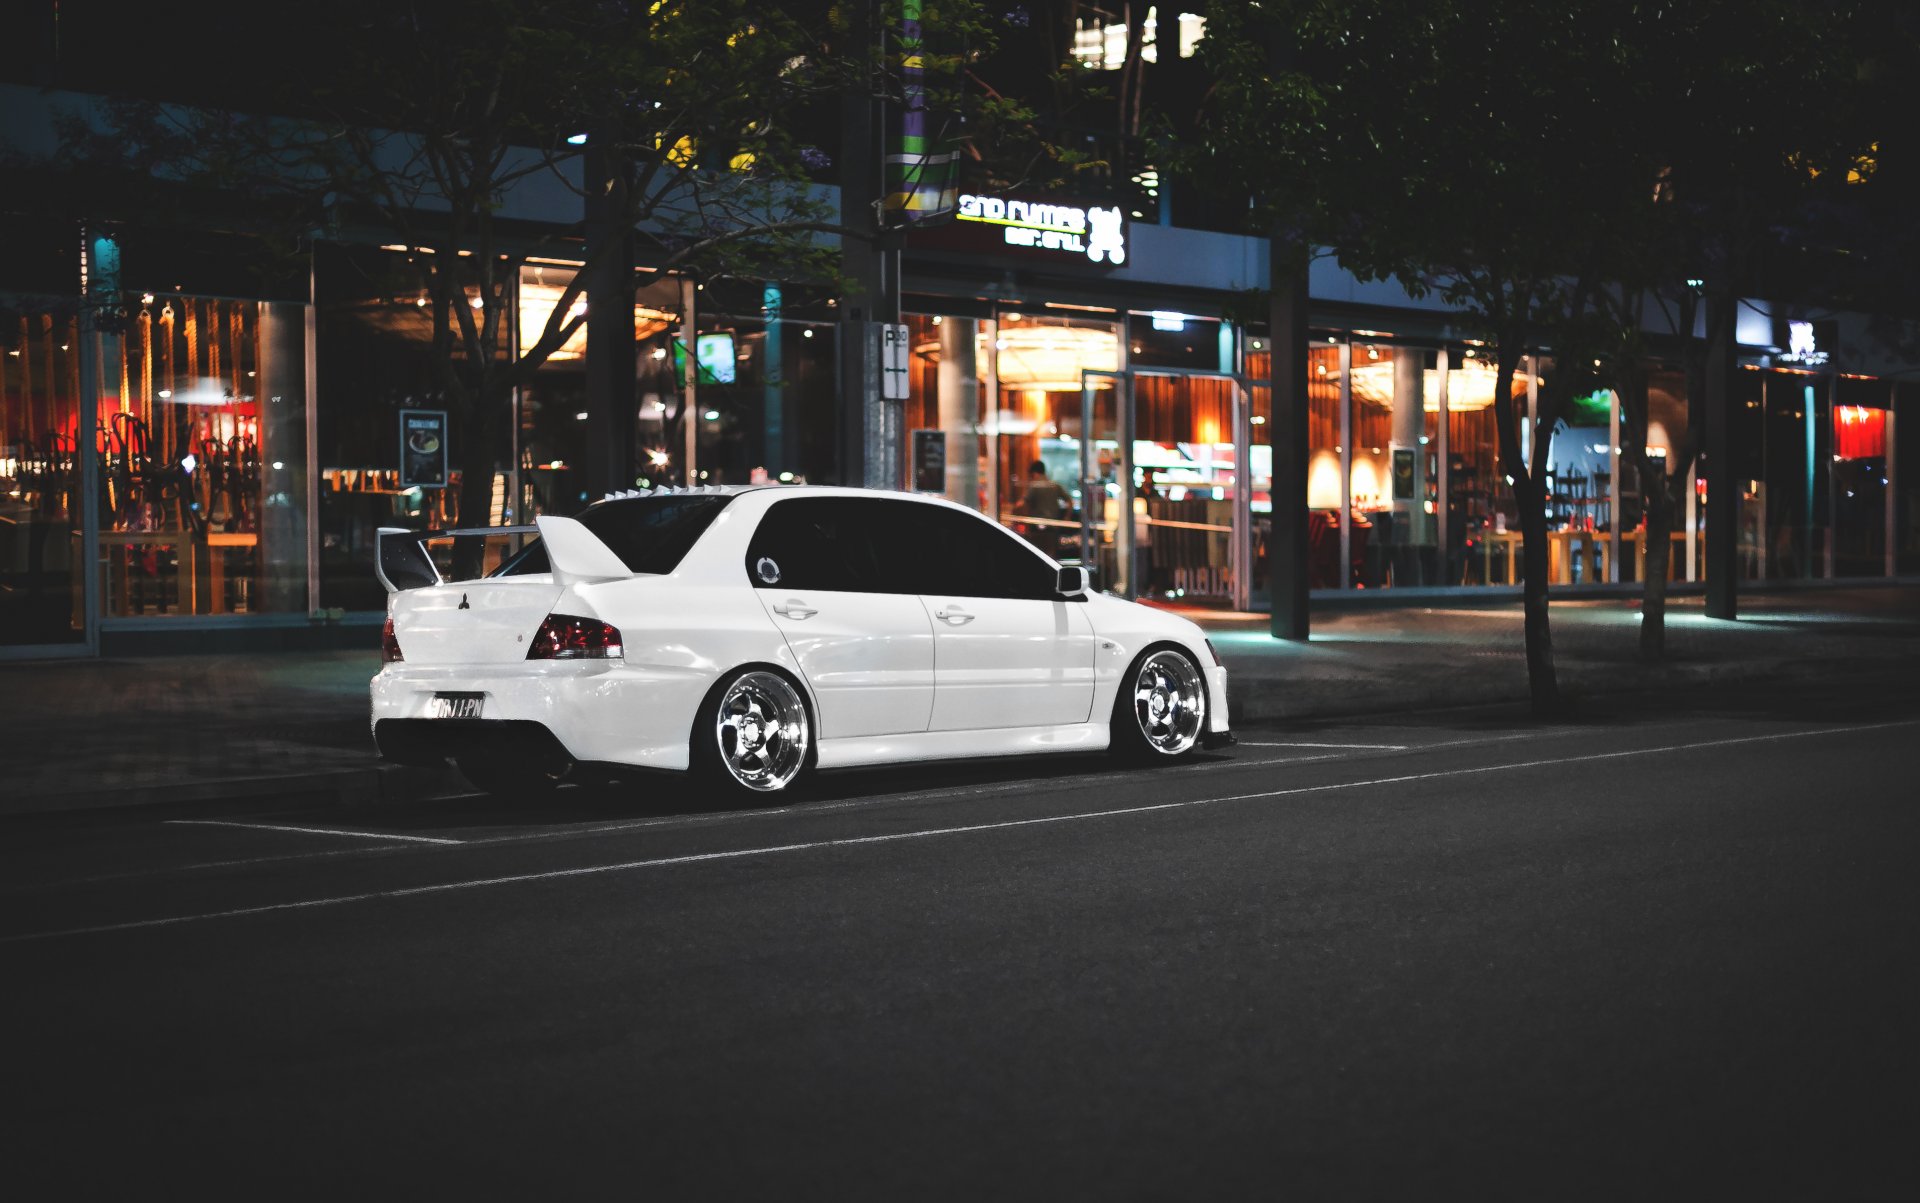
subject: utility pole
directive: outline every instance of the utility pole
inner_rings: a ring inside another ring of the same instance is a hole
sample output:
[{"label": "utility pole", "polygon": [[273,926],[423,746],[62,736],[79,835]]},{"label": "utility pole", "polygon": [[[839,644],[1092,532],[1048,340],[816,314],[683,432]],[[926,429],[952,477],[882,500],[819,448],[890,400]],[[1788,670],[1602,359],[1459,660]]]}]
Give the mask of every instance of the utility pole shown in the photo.
[{"label": "utility pole", "polygon": [[[898,235],[889,233],[882,219],[884,105],[869,73],[869,87],[843,95],[841,154],[839,169],[842,234],[841,270],[848,283],[838,300],[838,410],[840,482],[885,488],[900,488],[904,472],[903,417],[901,403],[884,399],[882,385],[882,326],[898,323],[900,310],[900,256]],[[852,41],[877,71],[885,32],[876,0],[862,0],[853,6]]]},{"label": "utility pole", "polygon": [[[1271,415],[1266,427],[1271,453],[1271,527],[1269,536],[1268,583],[1271,600],[1270,629],[1273,638],[1304,642],[1310,635],[1308,583],[1307,504],[1309,422],[1308,363],[1309,250],[1299,235],[1278,218],[1269,226],[1269,386]],[[1268,59],[1276,77],[1291,68],[1294,50],[1285,30],[1275,21],[1269,28]],[[1340,517],[1343,533],[1351,515],[1345,512]],[[1340,572],[1349,571],[1343,557]]]}]

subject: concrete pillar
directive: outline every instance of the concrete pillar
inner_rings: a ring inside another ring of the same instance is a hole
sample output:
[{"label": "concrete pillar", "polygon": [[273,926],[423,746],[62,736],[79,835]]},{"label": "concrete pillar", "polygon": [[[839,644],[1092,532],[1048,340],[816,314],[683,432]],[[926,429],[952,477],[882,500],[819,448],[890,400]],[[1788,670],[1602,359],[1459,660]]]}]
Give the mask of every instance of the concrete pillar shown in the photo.
[{"label": "concrete pillar", "polygon": [[978,472],[979,450],[979,381],[977,367],[976,320],[948,316],[940,323],[940,358],[938,374],[938,423],[943,432],[946,450],[945,497],[974,509],[980,505]]},{"label": "concrete pillar", "polygon": [[1271,632],[1275,638],[1304,641],[1309,637],[1307,502],[1308,458],[1308,292],[1306,267],[1278,228],[1270,237],[1270,278],[1272,282],[1269,305],[1271,419],[1266,426],[1272,457],[1272,522],[1269,540],[1268,586],[1272,597]]}]

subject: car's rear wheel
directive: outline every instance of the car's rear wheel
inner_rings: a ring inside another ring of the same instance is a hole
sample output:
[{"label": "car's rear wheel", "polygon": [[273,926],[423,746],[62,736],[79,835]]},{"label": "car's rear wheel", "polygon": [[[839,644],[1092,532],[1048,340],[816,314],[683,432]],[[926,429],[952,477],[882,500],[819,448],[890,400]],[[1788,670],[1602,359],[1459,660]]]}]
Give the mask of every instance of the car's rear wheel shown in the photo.
[{"label": "car's rear wheel", "polygon": [[694,730],[693,764],[697,772],[710,784],[738,796],[761,796],[789,789],[805,772],[812,747],[811,721],[799,689],[786,677],[769,669],[745,669],[728,676],[711,693]]},{"label": "car's rear wheel", "polygon": [[1122,680],[1111,719],[1111,749],[1117,756],[1137,762],[1151,763],[1179,758],[1195,748],[1206,728],[1207,696],[1202,671],[1190,657],[1175,648],[1163,647],[1143,653]]}]

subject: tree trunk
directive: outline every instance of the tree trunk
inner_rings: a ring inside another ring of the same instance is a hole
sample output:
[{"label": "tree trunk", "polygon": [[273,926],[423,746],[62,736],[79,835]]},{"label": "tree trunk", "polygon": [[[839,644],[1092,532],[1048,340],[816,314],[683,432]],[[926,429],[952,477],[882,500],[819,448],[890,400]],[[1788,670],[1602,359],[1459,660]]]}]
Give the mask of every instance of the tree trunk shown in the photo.
[{"label": "tree trunk", "polygon": [[[493,415],[496,402],[503,411],[507,405],[504,397],[495,397],[493,389],[481,387],[474,390],[474,402],[464,417],[458,443],[461,480],[457,496],[457,524],[460,529],[490,526],[495,468]],[[455,539],[453,560],[454,579],[469,580],[483,575],[485,564],[485,537],[474,536]]]},{"label": "tree trunk", "polygon": [[1531,479],[1516,479],[1514,491],[1522,532],[1524,635],[1532,712],[1537,716],[1548,716],[1559,713],[1561,701],[1557,685],[1549,619],[1548,580],[1549,559],[1544,488]]},{"label": "tree trunk", "polygon": [[[1522,356],[1522,341],[1509,329],[1499,338],[1495,393],[1496,424],[1502,468],[1510,484],[1522,530],[1524,632],[1532,712],[1542,716],[1558,713],[1560,700],[1554,666],[1548,610],[1548,551],[1546,533],[1546,496],[1542,474],[1536,474],[1521,453],[1519,438],[1521,418],[1512,399],[1512,384]],[[1542,466],[1548,461],[1541,431],[1535,429],[1533,459]]]}]

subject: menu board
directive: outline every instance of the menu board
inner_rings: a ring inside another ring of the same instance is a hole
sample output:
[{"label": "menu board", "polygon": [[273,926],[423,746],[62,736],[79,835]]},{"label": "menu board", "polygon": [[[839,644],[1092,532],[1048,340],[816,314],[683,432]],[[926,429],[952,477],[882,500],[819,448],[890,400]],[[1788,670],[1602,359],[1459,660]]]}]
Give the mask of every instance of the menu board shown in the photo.
[{"label": "menu board", "polygon": [[400,488],[444,488],[448,483],[447,416],[445,411],[401,410],[400,415]]}]

